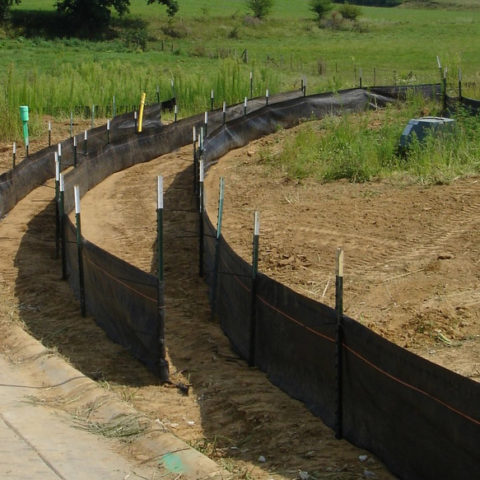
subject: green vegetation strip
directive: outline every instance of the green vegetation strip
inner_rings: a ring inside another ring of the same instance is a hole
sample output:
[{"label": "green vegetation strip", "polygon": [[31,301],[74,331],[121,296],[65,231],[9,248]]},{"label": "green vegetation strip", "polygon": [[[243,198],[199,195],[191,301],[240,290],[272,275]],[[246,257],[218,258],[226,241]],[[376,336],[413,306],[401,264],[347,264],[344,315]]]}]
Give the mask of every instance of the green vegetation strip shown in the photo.
[{"label": "green vegetation strip", "polygon": [[293,136],[288,136],[280,152],[275,155],[270,148],[264,148],[260,153],[261,160],[270,168],[277,170],[290,179],[301,180],[309,178],[324,182],[345,179],[354,182],[361,182],[388,178],[404,183],[438,184],[447,183],[460,176],[473,175],[480,173],[480,119],[461,112],[455,114],[456,126],[454,132],[435,135],[428,135],[423,143],[416,141],[405,155],[399,152],[398,147],[401,134],[410,119],[418,117],[428,113],[432,115],[438,114],[438,105],[426,104],[420,99],[413,98],[406,104],[391,105],[382,111],[336,117],[329,117],[321,121],[305,123]]}]

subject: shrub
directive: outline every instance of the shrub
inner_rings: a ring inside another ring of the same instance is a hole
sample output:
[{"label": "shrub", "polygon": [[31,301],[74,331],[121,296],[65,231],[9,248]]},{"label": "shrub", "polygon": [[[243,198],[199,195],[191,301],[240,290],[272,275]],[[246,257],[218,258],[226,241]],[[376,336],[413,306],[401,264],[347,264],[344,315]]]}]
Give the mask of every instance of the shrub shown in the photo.
[{"label": "shrub", "polygon": [[273,0],[246,0],[247,7],[252,11],[255,17],[261,19],[267,16],[271,9],[273,5]]},{"label": "shrub", "polygon": [[143,29],[130,29],[125,32],[124,42],[127,48],[140,49],[145,52],[147,43],[147,32]]},{"label": "shrub", "polygon": [[360,8],[356,5],[351,4],[347,2],[345,2],[339,9],[340,14],[341,12],[342,17],[346,19],[355,21],[361,14],[362,13]]},{"label": "shrub", "polygon": [[317,17],[318,21],[322,20],[326,15],[332,8],[332,5],[331,0],[310,0],[310,10],[314,12]]}]

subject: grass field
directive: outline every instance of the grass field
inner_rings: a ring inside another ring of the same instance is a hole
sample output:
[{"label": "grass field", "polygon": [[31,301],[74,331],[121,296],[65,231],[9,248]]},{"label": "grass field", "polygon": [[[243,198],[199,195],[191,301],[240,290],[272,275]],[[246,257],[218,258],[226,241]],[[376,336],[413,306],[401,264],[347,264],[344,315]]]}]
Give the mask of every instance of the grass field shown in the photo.
[{"label": "grass field", "polygon": [[[114,94],[118,105],[135,105],[142,90],[147,91],[147,100],[154,101],[157,85],[162,99],[172,96],[170,81],[174,78],[181,116],[202,110],[208,106],[210,90],[214,89],[218,103],[240,101],[249,91],[249,72],[254,71],[254,94],[263,94],[267,86],[272,93],[299,87],[301,77],[306,77],[309,92],[325,91],[358,85],[361,71],[364,85],[438,81],[437,54],[449,69],[449,79],[454,86],[458,68],[462,68],[465,94],[472,88],[480,75],[477,53],[480,42],[480,7],[470,0],[441,0],[388,9],[362,7],[362,15],[357,23],[345,22],[333,28],[319,28],[308,8],[308,0],[276,0],[272,15],[261,23],[249,17],[243,0],[219,1],[179,0],[180,11],[170,23],[163,6],[146,4],[146,0],[132,0],[130,14],[123,19],[115,19],[115,35],[104,41],[86,41],[73,38],[55,39],[42,38],[35,31],[21,26],[0,30],[0,88],[6,93],[0,97],[0,113],[4,119],[0,138],[12,140],[19,134],[18,105],[28,103],[33,113],[56,113],[59,107],[67,114],[76,105],[110,105]],[[24,0],[13,11],[17,18],[30,18],[33,11],[53,12],[52,1]],[[247,50],[248,64],[241,56]]]}]

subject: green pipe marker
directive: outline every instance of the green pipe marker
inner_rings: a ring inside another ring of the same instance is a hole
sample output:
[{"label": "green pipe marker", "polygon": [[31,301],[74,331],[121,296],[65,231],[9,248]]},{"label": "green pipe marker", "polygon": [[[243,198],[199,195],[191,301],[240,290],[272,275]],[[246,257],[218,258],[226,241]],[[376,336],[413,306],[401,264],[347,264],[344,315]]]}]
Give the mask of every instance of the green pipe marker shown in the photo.
[{"label": "green pipe marker", "polygon": [[29,115],[29,111],[28,106],[20,106],[20,117],[23,124],[23,134],[25,145],[28,145],[29,141],[28,128]]}]

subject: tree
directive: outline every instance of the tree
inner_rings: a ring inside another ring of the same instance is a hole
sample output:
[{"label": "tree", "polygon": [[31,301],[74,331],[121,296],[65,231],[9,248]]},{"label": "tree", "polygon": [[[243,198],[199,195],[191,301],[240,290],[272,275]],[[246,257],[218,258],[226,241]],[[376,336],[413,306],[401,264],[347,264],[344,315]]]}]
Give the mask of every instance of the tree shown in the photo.
[{"label": "tree", "polygon": [[247,0],[246,2],[247,6],[253,13],[255,17],[261,19],[267,16],[271,9],[273,5],[273,0]]},{"label": "tree", "polygon": [[[129,11],[130,0],[57,0],[56,5],[58,12],[74,20],[76,25],[84,26],[87,30],[103,28],[109,24],[111,16],[111,10],[114,9],[119,15],[123,15]],[[157,3],[162,4],[167,6],[167,12],[169,16],[173,16],[178,10],[178,5],[177,0],[147,0],[147,4]]]},{"label": "tree", "polygon": [[326,15],[332,8],[332,5],[331,0],[310,0],[310,10],[314,12],[316,14],[317,18],[318,21],[322,20]]},{"label": "tree", "polygon": [[6,14],[11,6],[14,4],[19,4],[21,0],[0,0],[0,21],[1,21],[5,18]]}]

